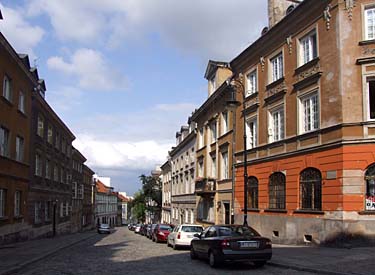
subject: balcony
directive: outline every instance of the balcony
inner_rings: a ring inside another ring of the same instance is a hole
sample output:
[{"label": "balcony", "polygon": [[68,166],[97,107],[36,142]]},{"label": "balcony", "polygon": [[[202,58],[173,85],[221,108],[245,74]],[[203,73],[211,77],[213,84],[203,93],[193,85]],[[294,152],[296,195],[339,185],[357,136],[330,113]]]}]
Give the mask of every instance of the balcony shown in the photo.
[{"label": "balcony", "polygon": [[216,190],[216,180],[212,178],[197,178],[195,184],[195,194],[198,195],[211,195],[215,194]]}]

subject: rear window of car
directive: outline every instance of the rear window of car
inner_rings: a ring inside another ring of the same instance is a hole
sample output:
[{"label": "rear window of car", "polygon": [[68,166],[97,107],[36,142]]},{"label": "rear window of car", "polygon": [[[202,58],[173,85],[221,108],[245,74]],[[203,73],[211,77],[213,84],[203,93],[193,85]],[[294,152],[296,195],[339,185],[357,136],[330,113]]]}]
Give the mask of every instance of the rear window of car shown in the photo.
[{"label": "rear window of car", "polygon": [[259,233],[258,233],[253,229],[249,227],[242,226],[238,226],[234,227],[229,226],[227,227],[219,227],[218,230],[220,236],[229,236],[236,237],[245,236],[249,236],[253,237],[255,236],[259,236]]},{"label": "rear window of car", "polygon": [[182,227],[181,231],[184,232],[202,232],[203,230],[203,228],[199,226],[182,226]]},{"label": "rear window of car", "polygon": [[161,230],[167,230],[171,229],[171,226],[162,225],[158,228]]}]

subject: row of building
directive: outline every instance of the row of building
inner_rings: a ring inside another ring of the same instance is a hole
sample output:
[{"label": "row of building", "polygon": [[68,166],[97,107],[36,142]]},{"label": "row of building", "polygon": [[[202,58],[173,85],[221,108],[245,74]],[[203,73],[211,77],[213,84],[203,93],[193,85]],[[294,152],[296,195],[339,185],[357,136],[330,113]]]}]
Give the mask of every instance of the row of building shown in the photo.
[{"label": "row of building", "polygon": [[92,228],[99,223],[121,224],[122,207],[126,208],[127,198],[115,192],[99,180],[94,181],[93,177],[94,173],[85,163],[87,159],[71,144],[76,137],[54,111],[45,99],[46,87],[44,80],[39,77],[37,68],[31,68],[28,56],[16,52],[4,36],[0,32],[0,74],[1,84],[0,107],[0,244],[23,240],[79,231]]},{"label": "row of building", "polygon": [[375,0],[326,0],[316,1],[268,0],[269,27],[264,28],[259,38],[230,62],[209,61],[205,74],[208,84],[208,98],[188,119],[188,123],[176,133],[176,146],[168,153],[168,161],[162,165],[163,197],[162,221],[170,223],[193,223],[210,224],[247,223],[276,243],[328,243],[355,238],[375,240]]}]

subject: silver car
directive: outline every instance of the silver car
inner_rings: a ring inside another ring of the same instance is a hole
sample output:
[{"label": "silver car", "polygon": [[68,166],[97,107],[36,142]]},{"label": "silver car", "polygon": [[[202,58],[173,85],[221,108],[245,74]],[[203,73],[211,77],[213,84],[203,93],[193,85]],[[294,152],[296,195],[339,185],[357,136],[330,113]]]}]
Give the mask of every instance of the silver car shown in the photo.
[{"label": "silver car", "polygon": [[101,224],[98,228],[98,232],[99,234],[104,233],[110,234],[111,233],[111,229],[109,225],[110,224]]}]

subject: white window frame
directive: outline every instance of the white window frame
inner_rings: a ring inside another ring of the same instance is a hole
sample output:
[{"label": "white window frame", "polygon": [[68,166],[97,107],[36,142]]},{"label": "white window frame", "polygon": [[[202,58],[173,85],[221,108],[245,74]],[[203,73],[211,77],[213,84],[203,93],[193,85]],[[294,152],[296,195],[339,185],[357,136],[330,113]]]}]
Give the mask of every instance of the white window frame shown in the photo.
[{"label": "white window frame", "polygon": [[[269,137],[269,141],[270,143],[282,140],[285,138],[285,115],[284,104],[283,104],[270,110],[269,111],[269,122],[268,128],[269,134],[268,132]],[[275,117],[278,118],[278,124],[275,120]]]},{"label": "white window frame", "polygon": [[202,158],[198,160],[198,172],[197,170],[198,174],[198,177],[203,177],[204,173],[204,162],[203,158]]},{"label": "white window frame", "polygon": [[9,157],[10,155],[9,145],[10,137],[10,131],[6,128],[1,126],[0,129],[0,155],[5,157]]},{"label": "white window frame", "polygon": [[270,83],[274,82],[284,77],[284,64],[283,51],[280,52],[269,59],[270,67],[270,79],[271,79]]},{"label": "white window frame", "polygon": [[3,81],[3,97],[9,101],[10,102],[12,102],[12,79],[6,75],[5,74]]},{"label": "white window frame", "polygon": [[[299,130],[300,134],[301,134],[317,130],[320,126],[320,99],[318,90],[313,91],[299,96]],[[316,104],[314,107],[314,103]]]},{"label": "white window frame", "polygon": [[215,92],[217,87],[216,86],[216,72],[209,80],[209,85],[210,95],[214,93]]},{"label": "white window frame", "polygon": [[41,218],[40,214],[41,204],[40,202],[35,202],[34,205],[34,220],[35,224],[39,223],[41,222]]},{"label": "white window frame", "polygon": [[250,117],[246,119],[246,128],[247,144],[247,149],[252,149],[256,147],[257,145],[257,140],[258,136],[257,131],[257,118],[256,116],[254,117]]},{"label": "white window frame", "polygon": [[217,166],[216,161],[216,154],[212,154],[210,155],[211,163],[211,177],[215,178],[217,177],[216,172],[217,174],[216,164]]},{"label": "white window frame", "polygon": [[17,190],[16,190],[14,194],[14,215],[15,217],[19,217],[21,213],[21,191]]},{"label": "white window frame", "polygon": [[[365,104],[364,109],[365,107],[366,113],[365,120],[370,121],[375,121],[375,115],[374,113],[374,118],[371,118],[371,106],[370,87],[370,82],[374,82],[374,87],[375,85],[375,76],[367,76],[366,79],[365,84],[366,86],[364,90],[366,94],[365,93],[364,99],[365,97]],[[375,105],[375,100],[374,100],[373,104]],[[373,108],[375,112],[375,106]],[[375,92],[375,87],[374,89],[374,94]],[[375,94],[374,97],[375,98]]]},{"label": "white window frame", "polygon": [[318,57],[319,56],[318,51],[318,37],[316,29],[315,28],[309,32],[298,40],[299,42],[299,66],[301,66],[305,64]]},{"label": "white window frame", "polygon": [[23,162],[24,160],[24,139],[22,137],[18,136],[16,138],[16,161]]},{"label": "white window frame", "polygon": [[221,117],[222,117],[221,122],[222,120],[221,126],[222,126],[221,130],[221,134],[223,135],[227,133],[229,128],[228,125],[229,127],[229,113],[227,111],[223,111]]},{"label": "white window frame", "polygon": [[37,118],[37,134],[41,137],[43,138],[44,136],[44,118],[43,116],[39,114]]},{"label": "white window frame", "polygon": [[204,147],[204,131],[203,126],[200,130],[199,128],[198,137],[198,144],[199,142],[198,146],[199,145],[198,147],[199,149]]},{"label": "white window frame", "polygon": [[42,176],[42,164],[41,155],[38,153],[36,153],[35,156],[35,175],[38,176]]},{"label": "white window frame", "polygon": [[18,110],[24,114],[25,114],[25,93],[21,90],[19,91]]},{"label": "white window frame", "polygon": [[46,159],[45,168],[45,177],[46,179],[50,179],[51,177],[51,169],[50,171],[51,165],[50,166],[51,162],[49,159]]},{"label": "white window frame", "polygon": [[222,151],[221,154],[221,170],[220,168],[221,175],[220,179],[224,180],[229,178],[229,156],[228,151]]},{"label": "white window frame", "polygon": [[48,124],[47,135],[47,139],[48,143],[53,144],[53,128],[51,124]]},{"label": "white window frame", "polygon": [[[373,5],[372,5],[364,8],[364,36],[365,40],[374,40],[375,38],[375,6]],[[371,16],[373,21],[372,24],[372,26],[369,26],[370,12],[371,12]],[[369,28],[373,29],[371,30],[373,31],[369,32]]]},{"label": "white window frame", "polygon": [[212,143],[216,142],[217,140],[217,125],[216,120],[214,121],[212,121],[210,125],[211,142]]},{"label": "white window frame", "polygon": [[246,92],[245,96],[247,97],[255,93],[257,93],[258,89],[258,78],[257,69],[253,69],[253,70],[246,74]]}]

